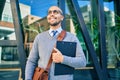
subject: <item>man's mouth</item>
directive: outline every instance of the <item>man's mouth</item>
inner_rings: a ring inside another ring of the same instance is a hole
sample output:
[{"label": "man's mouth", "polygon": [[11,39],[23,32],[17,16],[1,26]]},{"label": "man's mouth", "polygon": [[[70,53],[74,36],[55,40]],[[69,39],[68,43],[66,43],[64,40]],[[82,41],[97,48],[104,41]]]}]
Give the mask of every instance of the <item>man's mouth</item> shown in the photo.
[{"label": "man's mouth", "polygon": [[51,16],[50,20],[56,20],[58,18],[52,17]]},{"label": "man's mouth", "polygon": [[52,21],[56,19],[52,18],[50,20]]}]

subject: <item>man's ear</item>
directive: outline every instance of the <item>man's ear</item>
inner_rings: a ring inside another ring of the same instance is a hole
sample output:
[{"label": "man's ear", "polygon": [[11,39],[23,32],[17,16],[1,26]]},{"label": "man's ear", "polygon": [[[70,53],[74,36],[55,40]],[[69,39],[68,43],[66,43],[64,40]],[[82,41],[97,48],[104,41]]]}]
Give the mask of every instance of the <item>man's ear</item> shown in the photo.
[{"label": "man's ear", "polygon": [[63,21],[64,17],[62,14],[61,21]]}]

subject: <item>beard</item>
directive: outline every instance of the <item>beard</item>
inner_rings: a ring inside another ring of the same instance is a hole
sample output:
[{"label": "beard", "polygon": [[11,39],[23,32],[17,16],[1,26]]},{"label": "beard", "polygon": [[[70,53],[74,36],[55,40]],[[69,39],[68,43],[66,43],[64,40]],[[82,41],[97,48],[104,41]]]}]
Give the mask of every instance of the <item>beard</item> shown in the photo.
[{"label": "beard", "polygon": [[49,23],[51,27],[52,26],[56,26],[60,23],[62,22],[60,20],[59,22],[51,23]]}]

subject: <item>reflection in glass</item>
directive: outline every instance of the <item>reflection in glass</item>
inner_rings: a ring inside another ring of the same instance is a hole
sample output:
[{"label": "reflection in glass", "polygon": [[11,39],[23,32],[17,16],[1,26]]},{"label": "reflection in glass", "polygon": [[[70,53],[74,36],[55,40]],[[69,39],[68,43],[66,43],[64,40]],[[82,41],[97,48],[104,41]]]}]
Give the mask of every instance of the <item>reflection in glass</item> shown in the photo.
[{"label": "reflection in glass", "polygon": [[120,40],[120,35],[118,33],[120,29],[118,28],[118,24],[115,20],[116,15],[118,19],[119,17],[115,12],[114,4],[113,3],[115,2],[111,1],[108,1],[110,2],[104,2],[104,6],[105,18],[106,32],[107,32],[106,39],[107,44],[108,58],[108,66],[111,67],[116,67],[116,65],[120,58],[119,55],[120,50],[117,48],[120,48],[120,47],[119,40],[120,42],[119,38]]},{"label": "reflection in glass", "polygon": [[0,23],[0,40],[15,40],[16,38],[15,37],[15,33],[14,29],[13,20],[11,9],[10,0],[6,0],[6,2],[3,9],[2,17]]},{"label": "reflection in glass", "polygon": [[8,68],[14,66],[12,65],[17,66],[19,65],[18,56],[17,47],[0,47],[0,68],[4,68],[1,66],[4,66]]}]

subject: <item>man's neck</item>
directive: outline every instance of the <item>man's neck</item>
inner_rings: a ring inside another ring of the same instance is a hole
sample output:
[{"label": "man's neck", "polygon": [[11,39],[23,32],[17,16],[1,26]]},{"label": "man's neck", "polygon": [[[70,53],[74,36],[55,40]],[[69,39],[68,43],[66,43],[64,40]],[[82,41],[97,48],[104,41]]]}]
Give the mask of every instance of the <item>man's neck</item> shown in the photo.
[{"label": "man's neck", "polygon": [[55,26],[50,26],[50,29],[55,30],[61,27],[60,23],[59,25]]}]

